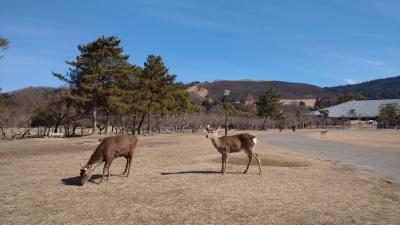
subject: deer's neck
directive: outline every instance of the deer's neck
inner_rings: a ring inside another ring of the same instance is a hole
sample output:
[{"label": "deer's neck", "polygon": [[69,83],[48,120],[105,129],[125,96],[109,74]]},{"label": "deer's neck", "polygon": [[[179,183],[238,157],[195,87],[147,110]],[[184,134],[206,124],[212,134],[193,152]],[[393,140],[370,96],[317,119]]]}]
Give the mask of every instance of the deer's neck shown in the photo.
[{"label": "deer's neck", "polygon": [[91,156],[88,162],[87,163],[88,166],[98,164],[103,162],[103,157],[102,150],[101,152],[99,148],[91,155]]},{"label": "deer's neck", "polygon": [[212,143],[216,149],[217,148],[221,145],[219,144],[221,144],[219,138],[217,137],[212,137],[211,139]]}]

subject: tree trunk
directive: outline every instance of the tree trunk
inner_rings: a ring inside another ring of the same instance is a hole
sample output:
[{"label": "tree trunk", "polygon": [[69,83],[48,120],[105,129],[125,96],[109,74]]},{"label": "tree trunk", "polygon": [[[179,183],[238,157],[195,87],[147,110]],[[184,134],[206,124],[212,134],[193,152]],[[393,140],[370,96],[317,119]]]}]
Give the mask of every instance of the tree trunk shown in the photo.
[{"label": "tree trunk", "polygon": [[25,135],[30,133],[30,128],[29,127],[27,128],[26,129],[21,137],[22,140],[25,136]]},{"label": "tree trunk", "polygon": [[267,130],[267,118],[269,117],[264,117],[263,126],[263,130]]},{"label": "tree trunk", "polygon": [[73,126],[71,135],[74,136],[76,136],[76,129],[77,125],[75,123]]},{"label": "tree trunk", "polygon": [[6,135],[4,130],[3,127],[0,127],[1,132],[1,136],[4,138]]},{"label": "tree trunk", "polygon": [[54,133],[58,133],[58,126],[61,124],[57,123],[55,126],[54,131]]},{"label": "tree trunk", "polygon": [[65,132],[63,133],[65,133],[65,137],[69,136],[70,134],[70,125],[69,110],[69,105],[67,105],[66,113],[65,115],[66,121],[64,123]]},{"label": "tree trunk", "polygon": [[226,103],[225,110],[225,136],[227,136],[228,128],[228,117],[229,115],[228,110],[228,106],[227,101],[226,101],[225,105]]},{"label": "tree trunk", "polygon": [[92,117],[93,121],[92,122],[93,129],[92,130],[92,135],[95,134],[97,125],[97,113],[95,108],[93,108]]},{"label": "tree trunk", "polygon": [[136,133],[135,126],[136,128],[136,123],[137,115],[135,114],[133,118],[132,127],[132,134],[135,134]]},{"label": "tree trunk", "polygon": [[138,128],[138,134],[142,133],[141,132],[141,129],[143,124],[144,118],[145,120],[146,113],[144,113],[143,112],[142,117],[139,123]]},{"label": "tree trunk", "polygon": [[148,107],[147,120],[147,128],[149,135],[151,131],[150,122],[151,112],[150,111],[150,107]]},{"label": "tree trunk", "polygon": [[103,133],[107,134],[108,133],[109,119],[109,110],[106,110],[106,122],[105,126],[106,126],[105,128],[105,132]]}]

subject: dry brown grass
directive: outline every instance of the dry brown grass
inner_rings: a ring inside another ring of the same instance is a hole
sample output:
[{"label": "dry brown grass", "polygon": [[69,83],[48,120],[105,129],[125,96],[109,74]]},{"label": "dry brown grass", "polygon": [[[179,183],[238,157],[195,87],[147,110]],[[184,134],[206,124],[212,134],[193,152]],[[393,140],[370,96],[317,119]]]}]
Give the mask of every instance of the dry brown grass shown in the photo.
[{"label": "dry brown grass", "polygon": [[365,146],[369,146],[379,148],[391,149],[396,150],[400,150],[400,132],[395,130],[329,130],[326,136],[321,136],[319,130],[316,130],[308,132],[304,132],[305,135],[309,137],[330,141],[351,144]]},{"label": "dry brown grass", "polygon": [[[35,139],[0,143],[0,224],[7,224],[252,224],[400,224],[400,185],[386,183],[383,179],[370,176],[364,172],[354,171],[330,162],[320,161],[263,143],[257,144],[257,149],[266,164],[262,175],[257,175],[258,169],[253,165],[246,176],[240,173],[246,168],[243,164],[245,157],[244,153],[237,153],[228,166],[229,173],[224,176],[214,172],[220,169],[217,152],[203,135],[164,135],[151,137],[140,137],[133,164],[134,174],[128,178],[112,176],[109,182],[101,185],[91,183],[82,187],[76,185],[80,162],[86,162],[97,143],[98,137],[93,137],[70,139]],[[116,159],[111,168],[112,175],[122,173],[125,159]]]}]

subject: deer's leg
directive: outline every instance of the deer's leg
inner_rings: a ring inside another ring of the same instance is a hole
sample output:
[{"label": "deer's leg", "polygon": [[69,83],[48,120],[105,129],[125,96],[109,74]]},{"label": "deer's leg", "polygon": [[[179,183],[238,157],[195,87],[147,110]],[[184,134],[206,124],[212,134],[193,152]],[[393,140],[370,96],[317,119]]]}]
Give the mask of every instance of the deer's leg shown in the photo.
[{"label": "deer's leg", "polygon": [[227,164],[229,160],[229,155],[227,152],[225,162],[225,170],[224,175],[227,169]]},{"label": "deer's leg", "polygon": [[223,173],[224,169],[224,154],[221,154],[221,162],[222,168],[221,169],[221,173]]},{"label": "deer's leg", "polygon": [[132,154],[129,158],[129,161],[127,175],[126,175],[128,178],[130,171],[131,166],[132,162],[133,156]]},{"label": "deer's leg", "polygon": [[105,174],[107,167],[108,162],[106,161],[104,165],[103,170],[102,177],[99,184],[102,183],[105,176]]},{"label": "deer's leg", "polygon": [[125,175],[128,171],[128,165],[130,164],[129,159],[129,157],[126,157],[126,164],[124,172],[120,175]]},{"label": "deer's leg", "polygon": [[226,173],[227,165],[228,154],[227,153],[223,153],[225,154],[222,154],[222,165],[223,163],[222,168],[222,173],[224,174]]},{"label": "deer's leg", "polygon": [[110,168],[112,161],[111,161],[107,163],[107,182],[109,180],[110,176]]},{"label": "deer's leg", "polygon": [[263,172],[260,158],[258,154],[253,151],[252,150],[252,155],[257,159],[260,172],[258,173],[261,174]]},{"label": "deer's leg", "polygon": [[244,172],[242,173],[246,174],[248,170],[251,163],[253,157],[251,153],[250,154],[246,152],[246,154],[248,157],[248,163],[246,168]]},{"label": "deer's leg", "polygon": [[109,165],[107,168],[107,182],[109,180],[110,174]]}]

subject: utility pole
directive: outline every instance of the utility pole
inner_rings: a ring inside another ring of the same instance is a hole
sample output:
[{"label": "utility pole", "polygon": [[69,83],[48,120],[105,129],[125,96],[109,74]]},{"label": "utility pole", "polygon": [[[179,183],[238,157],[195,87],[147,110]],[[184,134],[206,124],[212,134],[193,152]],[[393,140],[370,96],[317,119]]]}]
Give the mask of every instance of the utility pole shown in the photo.
[{"label": "utility pole", "polygon": [[230,94],[230,90],[228,89],[227,88],[224,92],[225,100],[225,136],[227,136],[228,128],[228,121],[229,113],[228,109],[229,111],[228,106],[228,98]]}]

